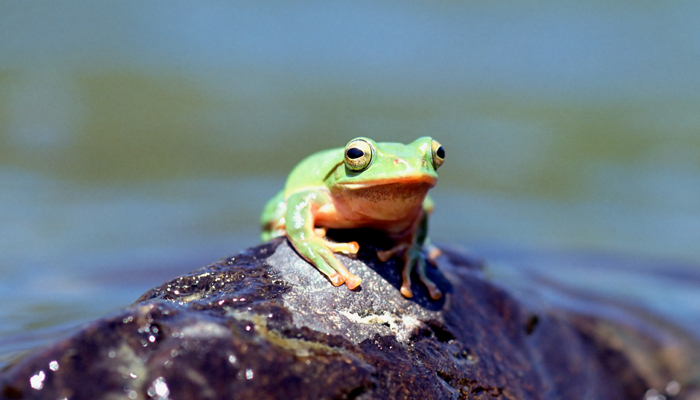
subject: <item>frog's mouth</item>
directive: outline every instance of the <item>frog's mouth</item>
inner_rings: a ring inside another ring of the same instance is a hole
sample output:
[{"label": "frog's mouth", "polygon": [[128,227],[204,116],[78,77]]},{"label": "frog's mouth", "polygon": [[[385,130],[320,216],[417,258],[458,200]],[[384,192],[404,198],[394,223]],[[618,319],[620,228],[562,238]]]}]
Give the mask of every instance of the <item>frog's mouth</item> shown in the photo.
[{"label": "frog's mouth", "polygon": [[354,183],[350,182],[344,183],[340,183],[339,186],[347,190],[361,190],[365,189],[376,188],[379,190],[392,190],[398,188],[402,191],[413,188],[413,190],[422,189],[427,185],[426,191],[434,186],[437,182],[437,178],[427,175],[423,175],[421,176],[411,176],[403,178],[384,179],[373,181],[364,181],[360,183]]},{"label": "frog's mouth", "polygon": [[341,190],[346,198],[350,200],[373,203],[387,203],[399,208],[415,206],[422,203],[425,196],[432,187],[435,186],[437,179],[425,179],[415,180],[415,179],[403,180],[399,179],[390,181],[364,182],[360,184],[346,184],[342,185]]}]

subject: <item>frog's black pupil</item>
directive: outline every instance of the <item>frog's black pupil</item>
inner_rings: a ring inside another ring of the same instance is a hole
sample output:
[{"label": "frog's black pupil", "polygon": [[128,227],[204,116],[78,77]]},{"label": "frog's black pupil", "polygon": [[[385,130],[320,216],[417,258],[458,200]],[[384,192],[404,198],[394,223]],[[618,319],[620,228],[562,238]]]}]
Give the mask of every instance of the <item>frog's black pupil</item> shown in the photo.
[{"label": "frog's black pupil", "polygon": [[437,149],[436,154],[439,158],[444,159],[445,157],[445,152],[442,146],[441,146]]},{"label": "frog's black pupil", "polygon": [[351,159],[356,159],[361,157],[365,154],[364,153],[361,149],[354,147],[353,147],[347,150],[347,156]]}]

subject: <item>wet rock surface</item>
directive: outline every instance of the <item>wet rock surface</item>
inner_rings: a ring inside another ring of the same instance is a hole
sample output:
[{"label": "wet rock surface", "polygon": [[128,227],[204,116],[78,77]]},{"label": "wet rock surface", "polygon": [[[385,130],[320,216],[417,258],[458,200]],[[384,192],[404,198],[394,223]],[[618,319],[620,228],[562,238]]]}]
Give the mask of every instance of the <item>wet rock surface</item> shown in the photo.
[{"label": "wet rock surface", "polygon": [[400,269],[395,259],[380,264],[372,244],[361,242],[361,253],[352,257],[338,256],[348,269],[362,278],[362,286],[354,291],[334,286],[294,252],[286,240],[277,239],[183,276],[145,293],[131,308],[92,323],[69,338],[35,352],[0,372],[0,399],[219,399],[314,398],[345,399],[643,399],[659,393],[667,399],[698,399],[692,356],[681,362],[673,353],[698,345],[681,334],[665,333],[568,311],[514,296],[488,278],[489,268],[457,252],[447,250],[428,274],[445,295],[433,302],[416,279],[412,300],[400,295]]}]

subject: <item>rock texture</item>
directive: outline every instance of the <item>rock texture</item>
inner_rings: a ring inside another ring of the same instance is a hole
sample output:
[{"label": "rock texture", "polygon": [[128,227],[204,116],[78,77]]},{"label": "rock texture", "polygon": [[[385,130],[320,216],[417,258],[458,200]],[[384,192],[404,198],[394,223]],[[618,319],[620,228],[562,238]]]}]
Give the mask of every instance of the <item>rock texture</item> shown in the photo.
[{"label": "rock texture", "polygon": [[[697,387],[660,356],[669,344],[650,333],[616,326],[614,321],[604,321],[519,300],[487,279],[488,269],[459,253],[447,251],[428,275],[445,294],[439,301],[432,301],[417,281],[413,286],[415,297],[407,300],[399,292],[401,279],[396,259],[383,264],[376,259],[373,243],[361,243],[361,253],[354,257],[339,257],[351,271],[362,278],[362,286],[355,291],[333,286],[291,248],[286,240],[278,239],[170,281],[144,294],[134,305],[121,312],[92,323],[73,336],[31,354],[0,373],[0,399],[263,399],[286,398],[323,399],[643,399],[659,393],[667,399],[698,399]],[[645,369],[638,359],[640,354],[655,357]]]}]

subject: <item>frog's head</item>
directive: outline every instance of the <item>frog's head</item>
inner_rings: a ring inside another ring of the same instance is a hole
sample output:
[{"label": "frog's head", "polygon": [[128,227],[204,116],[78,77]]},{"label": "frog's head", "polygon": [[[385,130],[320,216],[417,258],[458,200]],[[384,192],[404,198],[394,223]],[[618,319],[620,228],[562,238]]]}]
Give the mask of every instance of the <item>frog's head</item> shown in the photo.
[{"label": "frog's head", "polygon": [[328,178],[331,191],[340,196],[344,197],[363,211],[370,213],[376,218],[384,217],[391,218],[421,206],[426,194],[437,182],[437,169],[444,163],[445,151],[438,142],[429,137],[422,137],[409,144],[391,143],[378,143],[368,138],[361,137],[351,140],[345,147],[343,164],[339,165]]}]

